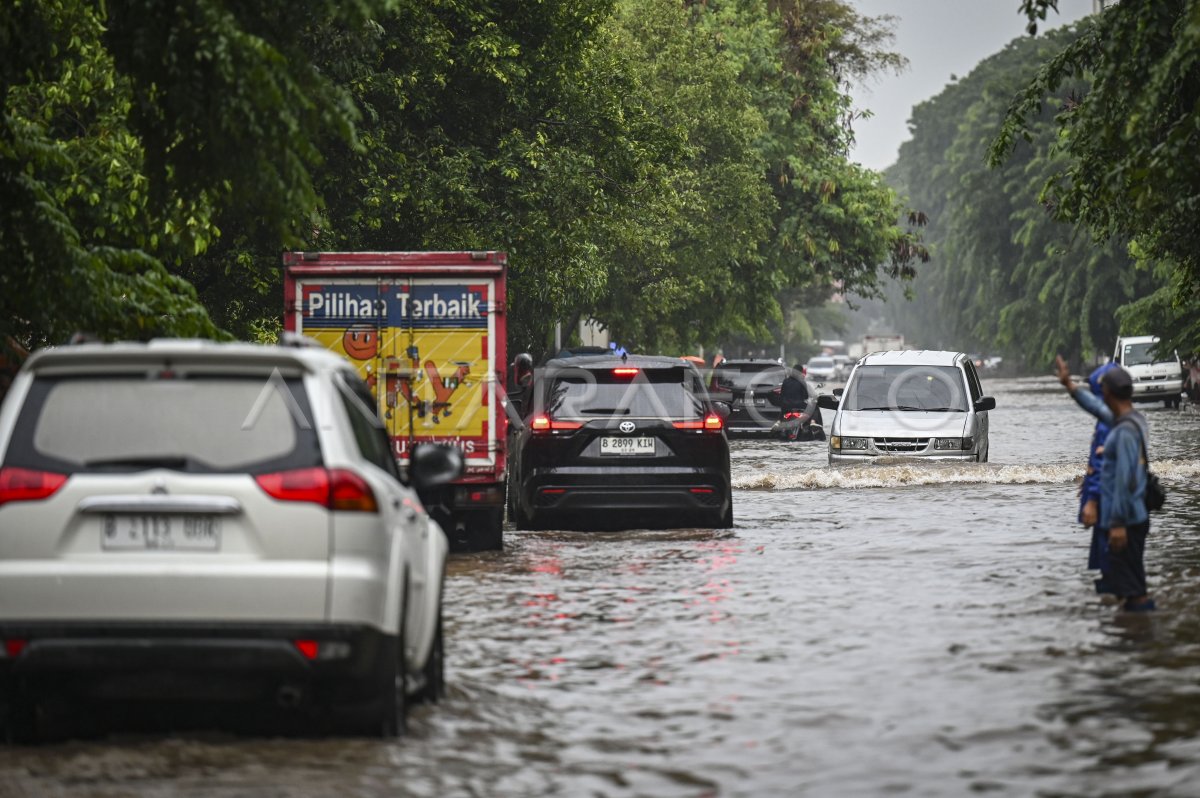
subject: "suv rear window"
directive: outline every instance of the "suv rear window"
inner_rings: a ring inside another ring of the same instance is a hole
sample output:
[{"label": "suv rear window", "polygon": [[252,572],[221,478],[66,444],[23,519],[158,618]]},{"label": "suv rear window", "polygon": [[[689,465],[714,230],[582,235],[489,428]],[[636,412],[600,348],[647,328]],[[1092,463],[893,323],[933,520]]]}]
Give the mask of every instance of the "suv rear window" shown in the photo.
[{"label": "suv rear window", "polygon": [[785,370],[777,364],[769,363],[750,363],[748,364],[722,364],[714,371],[714,384],[725,390],[744,390],[751,387],[777,386],[782,383],[785,376]]},{"label": "suv rear window", "polygon": [[569,369],[554,376],[547,395],[546,411],[561,418],[574,418],[618,415],[636,417],[685,418],[691,419],[703,417],[706,407],[706,393],[696,379],[694,370],[679,368],[640,369],[635,377],[615,375],[612,369]]},{"label": "suv rear window", "polygon": [[72,473],[83,471],[120,471],[162,467],[197,473],[264,472],[321,465],[321,455],[306,393],[301,378],[208,376],[149,378],[143,374],[40,378],[30,388],[5,459],[5,465]]}]

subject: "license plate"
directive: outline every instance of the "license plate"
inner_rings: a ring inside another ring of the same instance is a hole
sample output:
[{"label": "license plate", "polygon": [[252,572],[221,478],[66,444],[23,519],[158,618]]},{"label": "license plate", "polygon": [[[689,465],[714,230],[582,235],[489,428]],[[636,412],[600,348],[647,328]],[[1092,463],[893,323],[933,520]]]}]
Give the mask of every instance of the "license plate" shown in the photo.
[{"label": "license plate", "polygon": [[138,550],[216,551],[220,548],[221,519],[217,516],[203,515],[181,515],[138,514],[134,515],[107,515],[102,518],[101,543],[102,549],[119,551]]},{"label": "license plate", "polygon": [[765,398],[757,398],[757,396],[754,400],[754,404],[757,406],[764,406],[768,403]]},{"label": "license plate", "polygon": [[655,455],[655,439],[651,437],[601,437],[600,442],[600,454],[605,455]]}]

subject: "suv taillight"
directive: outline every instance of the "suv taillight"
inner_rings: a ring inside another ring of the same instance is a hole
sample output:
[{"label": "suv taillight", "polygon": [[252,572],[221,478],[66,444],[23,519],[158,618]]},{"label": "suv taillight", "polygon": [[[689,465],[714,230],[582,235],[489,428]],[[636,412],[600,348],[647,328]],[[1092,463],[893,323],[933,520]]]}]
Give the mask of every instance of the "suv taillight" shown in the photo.
[{"label": "suv taillight", "polygon": [[709,413],[703,420],[689,421],[681,421],[673,422],[674,427],[678,429],[690,429],[707,431],[712,432],[718,432],[722,430],[724,425],[722,418],[714,413]]},{"label": "suv taillight", "polygon": [[263,491],[273,498],[282,501],[311,502],[333,510],[348,511],[377,512],[378,506],[371,488],[361,477],[349,470],[314,467],[259,475],[255,476],[255,480]]},{"label": "suv taillight", "polygon": [[566,431],[579,429],[583,426],[583,422],[558,420],[552,418],[546,414],[539,414],[531,419],[529,423],[531,431],[535,433],[546,433],[552,431]]},{"label": "suv taillight", "polygon": [[13,467],[0,468],[0,505],[10,502],[40,500],[48,498],[58,490],[67,480],[67,475],[50,472]]}]

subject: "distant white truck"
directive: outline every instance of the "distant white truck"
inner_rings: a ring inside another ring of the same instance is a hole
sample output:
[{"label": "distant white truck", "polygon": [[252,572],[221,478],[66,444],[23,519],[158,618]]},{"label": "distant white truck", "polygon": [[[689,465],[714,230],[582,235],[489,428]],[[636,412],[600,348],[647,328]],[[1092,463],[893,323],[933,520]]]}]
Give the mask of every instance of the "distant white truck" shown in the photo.
[{"label": "distant white truck", "polygon": [[865,335],[862,340],[862,354],[869,354],[874,352],[905,350],[904,338],[903,335]]}]

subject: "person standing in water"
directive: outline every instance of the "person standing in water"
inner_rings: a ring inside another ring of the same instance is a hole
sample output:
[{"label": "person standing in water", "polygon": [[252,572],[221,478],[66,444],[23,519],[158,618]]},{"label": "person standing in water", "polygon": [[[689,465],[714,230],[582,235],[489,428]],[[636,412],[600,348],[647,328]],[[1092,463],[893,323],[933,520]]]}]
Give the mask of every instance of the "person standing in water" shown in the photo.
[{"label": "person standing in water", "polygon": [[1072,382],[1066,362],[1059,355],[1056,359],[1057,376],[1079,405],[1111,428],[1103,443],[1097,523],[1106,533],[1108,567],[1102,578],[1103,586],[1123,600],[1123,609],[1130,611],[1146,611],[1155,609],[1155,602],[1148,594],[1144,563],[1145,542],[1149,532],[1149,517],[1144,500],[1147,472],[1146,458],[1148,426],[1143,415],[1132,407],[1133,382],[1129,372],[1113,364],[1099,375],[1100,397]]},{"label": "person standing in water", "polygon": [[[1080,488],[1078,521],[1086,527],[1090,527],[1092,532],[1087,569],[1100,572],[1100,577],[1094,581],[1097,593],[1104,594],[1113,592],[1107,573],[1109,569],[1108,552],[1108,530],[1099,526],[1099,507],[1101,495],[1101,486],[1100,482],[1104,444],[1109,432],[1112,419],[1110,410],[1102,404],[1102,391],[1100,380],[1104,373],[1113,368],[1115,364],[1109,363],[1096,368],[1088,377],[1088,386],[1095,397],[1101,401],[1099,408],[1102,412],[1097,418],[1089,450],[1087,469]],[[1073,396],[1077,386],[1073,381],[1066,363],[1060,356],[1056,361],[1056,372],[1059,380]]]}]

